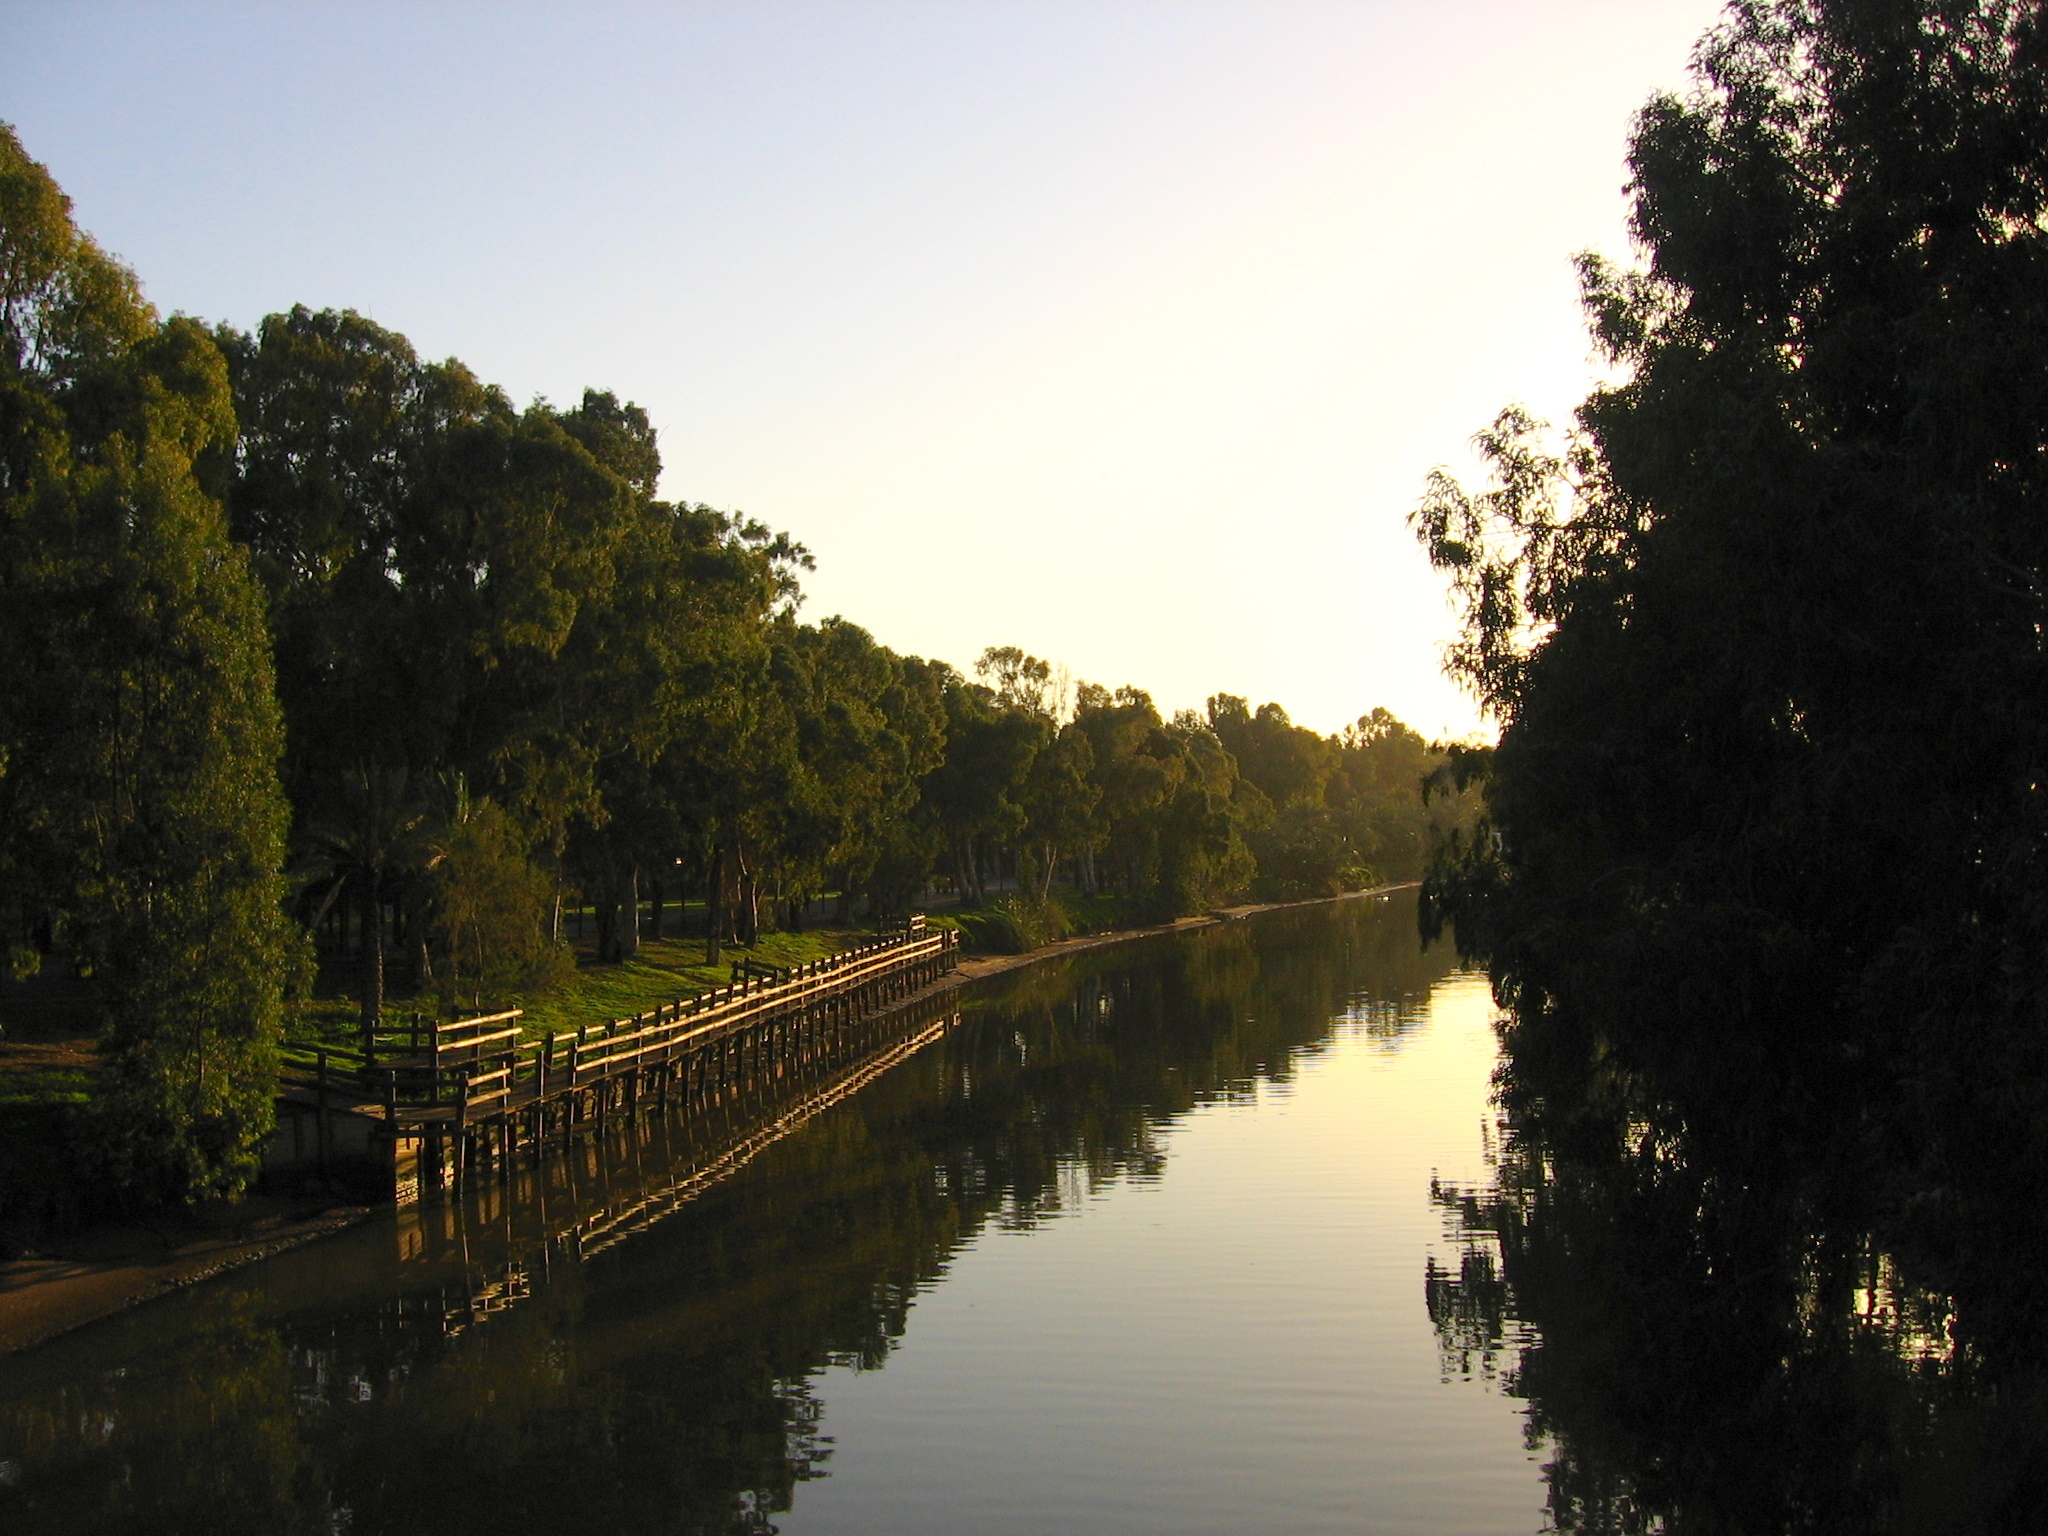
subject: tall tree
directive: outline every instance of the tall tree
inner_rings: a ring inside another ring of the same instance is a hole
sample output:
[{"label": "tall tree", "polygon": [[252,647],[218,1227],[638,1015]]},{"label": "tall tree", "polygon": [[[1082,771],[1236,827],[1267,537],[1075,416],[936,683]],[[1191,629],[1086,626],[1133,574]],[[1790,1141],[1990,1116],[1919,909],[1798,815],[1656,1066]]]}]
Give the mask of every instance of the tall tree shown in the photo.
[{"label": "tall tree", "polygon": [[[1432,555],[1464,595],[1468,622],[1454,661],[1502,724],[1488,784],[1490,822],[1429,885],[1526,1026],[1619,1070],[1652,1071],[1699,1103],[1739,1104],[1792,1064],[1805,1082],[1907,1084],[1956,1167],[2048,1154],[2031,1107],[1961,1065],[1990,1062],[2006,1084],[2048,1075],[2048,991],[2037,959],[2048,942],[2048,709],[2048,519],[2048,35],[2036,4],[1780,0],[1738,6],[1698,50],[1692,95],[1652,100],[1638,119],[1630,156],[1640,269],[1583,261],[1587,310],[1620,381],[1590,396],[1562,448],[1513,410],[1480,439],[1494,482],[1476,494],[1438,477],[1418,518]],[[1968,1145],[1938,1131],[1968,1121]]]},{"label": "tall tree", "polygon": [[92,978],[103,1014],[103,1066],[94,1092],[100,1151],[111,1179],[143,1199],[190,1199],[239,1189],[270,1126],[282,988],[291,950],[279,902],[286,813],[275,770],[282,743],[260,592],[216,502],[201,490],[199,461],[232,445],[235,427],[225,363],[206,331],[187,319],[158,320],[131,277],[73,225],[68,201],[9,129],[0,126],[0,674],[9,679],[0,710],[0,920],[26,921],[43,958]]},{"label": "tall tree", "polygon": [[385,996],[386,933],[385,903],[397,878],[433,863],[426,800],[404,770],[359,764],[340,775],[333,791],[324,800],[325,810],[303,829],[302,842],[335,882],[334,893],[352,892],[359,910],[361,935],[359,1020],[362,1050],[371,1052]]}]

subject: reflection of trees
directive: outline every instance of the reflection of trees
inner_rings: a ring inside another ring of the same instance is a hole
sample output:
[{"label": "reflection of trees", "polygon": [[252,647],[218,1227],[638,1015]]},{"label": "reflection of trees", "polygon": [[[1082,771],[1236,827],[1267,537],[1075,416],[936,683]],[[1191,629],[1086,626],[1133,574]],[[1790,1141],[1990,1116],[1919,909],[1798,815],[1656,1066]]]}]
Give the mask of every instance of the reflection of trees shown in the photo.
[{"label": "reflection of trees", "polygon": [[1501,1270],[1498,1248],[1501,1219],[1513,1210],[1502,1201],[1432,1179],[1431,1200],[1448,1210],[1459,1261],[1455,1271],[1439,1266],[1433,1254],[1425,1263],[1425,1299],[1438,1334],[1441,1369],[1446,1381],[1452,1376],[1493,1378],[1515,1327],[1512,1295]]},{"label": "reflection of trees", "polygon": [[1972,1532],[2034,1531],[2048,1495],[2048,1400],[2033,1306],[2040,1216],[2009,1195],[2001,1284],[1970,1296],[1942,1294],[1948,1274],[1987,1274],[1986,1255],[1962,1255],[1955,1223],[1928,1209],[1960,1199],[1903,1180],[1886,1142],[1856,1133],[1854,1105],[1809,1109],[1802,1126],[1781,1117],[1801,1093],[1796,1082],[1758,1082],[1740,1104],[1705,1104],[1695,1084],[1653,1096],[1642,1081],[1619,1082],[1525,1021],[1505,1084],[1504,1140],[1491,1187],[1435,1191],[1465,1258],[1457,1273],[1431,1262],[1425,1281],[1447,1371],[1481,1369],[1503,1352],[1507,1390],[1529,1401],[1531,1443],[1548,1442],[1550,1515],[1558,1531],[1591,1533]]},{"label": "reflection of trees", "polygon": [[769,1529],[802,1480],[825,1473],[831,1448],[807,1379],[829,1363],[880,1368],[904,1331],[911,1302],[969,1237],[990,1224],[1030,1225],[1100,1182],[1160,1171],[1160,1128],[1193,1106],[1286,1075],[1348,1009],[1411,1010],[1449,961],[1414,953],[1412,904],[1385,910],[1361,902],[1265,918],[1018,972],[969,997],[970,1022],[640,1237],[589,1262],[528,1262],[529,1297],[452,1337],[442,1333],[441,1275],[399,1275],[396,1288],[296,1295],[277,1266],[140,1310],[113,1331],[87,1330],[44,1349],[0,1382],[0,1457],[19,1462],[19,1481],[0,1488],[0,1528],[10,1532],[408,1532],[512,1530],[726,1532]]}]

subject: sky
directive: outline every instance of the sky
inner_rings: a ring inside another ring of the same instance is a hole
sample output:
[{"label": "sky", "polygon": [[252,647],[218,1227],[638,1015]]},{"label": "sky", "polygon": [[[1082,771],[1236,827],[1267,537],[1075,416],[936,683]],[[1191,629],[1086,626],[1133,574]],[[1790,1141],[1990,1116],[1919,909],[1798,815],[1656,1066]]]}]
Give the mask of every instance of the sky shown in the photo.
[{"label": "sky", "polygon": [[1561,423],[1597,376],[1576,303],[1574,252],[1627,256],[1625,151],[1631,115],[1656,91],[1684,90],[1689,50],[1719,12],[1712,0],[1289,3],[1285,0],[946,0],[942,3],[134,5],[0,1],[0,115],[68,192],[79,224],[135,269],[158,307],[249,327],[292,304],[355,309],[527,401],[608,389],[645,407],[661,436],[665,495],[743,512],[796,537],[815,555],[803,615],[845,615],[894,649],[970,667],[985,647],[1015,644],[1093,682],[1146,688],[1167,712],[1233,692],[1326,733],[1381,705],[1433,738],[1484,733],[1471,703],[1440,672],[1455,617],[1406,522],[1433,466],[1472,477],[1471,436],[1512,400]]}]

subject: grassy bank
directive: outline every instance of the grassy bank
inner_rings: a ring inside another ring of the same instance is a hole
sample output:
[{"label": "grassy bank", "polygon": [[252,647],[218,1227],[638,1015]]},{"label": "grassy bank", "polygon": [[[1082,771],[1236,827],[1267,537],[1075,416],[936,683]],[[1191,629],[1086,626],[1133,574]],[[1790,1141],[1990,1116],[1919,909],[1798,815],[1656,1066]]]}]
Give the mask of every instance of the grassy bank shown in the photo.
[{"label": "grassy bank", "polygon": [[[873,929],[821,927],[799,933],[765,932],[752,949],[727,946],[716,965],[704,963],[705,941],[699,936],[646,939],[634,959],[618,963],[599,962],[590,942],[575,945],[575,965],[558,984],[539,994],[514,993],[462,1000],[462,1012],[521,1009],[524,1034],[530,1039],[633,1015],[728,983],[733,962],[743,958],[781,968],[805,963],[875,939]],[[351,1044],[358,1028],[358,1004],[338,990],[297,1007],[289,1024],[288,1037],[296,1043]],[[387,1002],[387,1016],[396,1021],[417,1010],[430,1014],[439,1008],[438,998],[399,996]]]}]

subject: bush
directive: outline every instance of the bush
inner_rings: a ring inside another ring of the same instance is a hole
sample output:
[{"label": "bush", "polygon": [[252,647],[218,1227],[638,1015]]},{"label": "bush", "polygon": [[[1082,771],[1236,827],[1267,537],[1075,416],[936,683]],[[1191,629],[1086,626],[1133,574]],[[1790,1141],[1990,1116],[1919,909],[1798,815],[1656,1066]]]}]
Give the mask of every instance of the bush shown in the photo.
[{"label": "bush", "polygon": [[1130,924],[1126,901],[1109,893],[1086,894],[1078,890],[1069,889],[1055,892],[1052,899],[1063,910],[1069,933],[1095,933],[1112,931]]},{"label": "bush", "polygon": [[544,917],[553,893],[549,881],[526,857],[521,840],[509,817],[490,800],[478,800],[452,830],[439,874],[439,908],[435,927],[447,966],[440,980],[447,1004],[455,1007],[466,994],[472,1006],[516,992],[544,993],[561,984],[574,967],[569,948],[548,938]]},{"label": "bush", "polygon": [[1066,912],[1058,901],[1040,899],[1019,893],[1003,897],[984,910],[959,913],[958,918],[961,929],[975,947],[991,953],[1022,954],[1068,936],[1071,930]]}]

